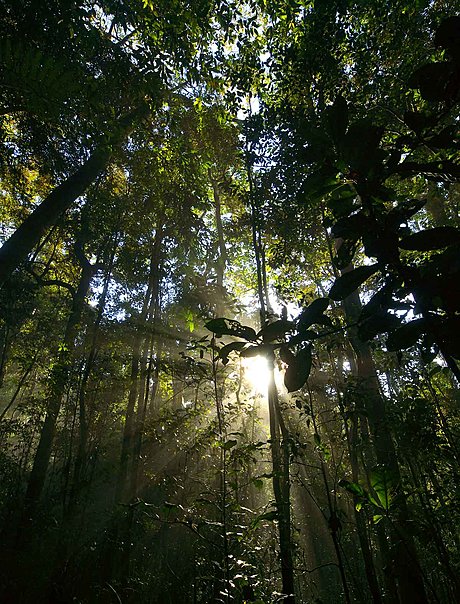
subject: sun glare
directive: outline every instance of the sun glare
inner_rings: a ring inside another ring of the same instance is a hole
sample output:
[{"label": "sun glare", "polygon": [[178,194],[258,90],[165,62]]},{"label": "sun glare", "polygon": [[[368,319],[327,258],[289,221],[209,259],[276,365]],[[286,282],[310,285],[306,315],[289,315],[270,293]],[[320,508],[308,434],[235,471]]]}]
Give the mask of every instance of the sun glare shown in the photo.
[{"label": "sun glare", "polygon": [[244,372],[244,376],[251,386],[256,394],[265,395],[267,394],[270,375],[267,360],[264,356],[256,356],[242,359],[242,364]]}]

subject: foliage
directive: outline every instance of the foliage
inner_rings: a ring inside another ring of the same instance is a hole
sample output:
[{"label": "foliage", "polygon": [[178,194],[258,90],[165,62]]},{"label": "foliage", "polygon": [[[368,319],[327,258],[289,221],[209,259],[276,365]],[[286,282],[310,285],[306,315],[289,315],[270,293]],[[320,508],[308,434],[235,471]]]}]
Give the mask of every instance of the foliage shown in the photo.
[{"label": "foliage", "polygon": [[452,602],[460,599],[458,527],[460,266],[458,101],[460,88],[459,19],[455,2],[267,2],[27,1],[0,2],[1,240],[8,242],[31,217],[46,213],[47,201],[82,176],[94,157],[106,158],[64,208],[53,214],[0,289],[0,526],[5,545],[0,556],[0,598],[23,602],[77,601],[270,603],[319,602]]}]

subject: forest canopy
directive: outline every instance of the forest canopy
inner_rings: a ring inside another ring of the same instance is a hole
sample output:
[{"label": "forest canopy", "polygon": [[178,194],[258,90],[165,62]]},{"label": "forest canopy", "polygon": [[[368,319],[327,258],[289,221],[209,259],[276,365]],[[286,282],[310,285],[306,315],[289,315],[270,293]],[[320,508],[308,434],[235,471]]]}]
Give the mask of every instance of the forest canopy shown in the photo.
[{"label": "forest canopy", "polygon": [[0,0],[0,533],[0,600],[7,603],[298,604],[445,604],[460,601],[460,215],[460,6],[456,0],[256,0],[211,2],[207,0]]}]

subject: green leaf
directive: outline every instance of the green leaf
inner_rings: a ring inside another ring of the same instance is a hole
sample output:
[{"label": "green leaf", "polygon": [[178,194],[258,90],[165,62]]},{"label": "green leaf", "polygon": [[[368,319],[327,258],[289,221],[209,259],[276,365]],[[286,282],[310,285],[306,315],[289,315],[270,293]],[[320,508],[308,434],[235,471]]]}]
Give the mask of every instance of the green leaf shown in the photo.
[{"label": "green leaf", "polygon": [[276,510],[272,510],[272,511],[267,512],[260,515],[256,517],[252,523],[252,527],[255,528],[259,525],[261,521],[265,520],[266,521],[271,521],[278,520],[279,516],[277,511]]},{"label": "green leaf", "polygon": [[389,231],[383,232],[376,232],[376,230],[369,227],[368,231],[362,237],[365,253],[368,257],[372,257],[385,264],[390,263],[398,262],[399,258],[398,241],[398,237],[396,233]]},{"label": "green leaf", "polygon": [[369,119],[361,119],[350,125],[344,139],[342,150],[343,159],[353,171],[357,172],[359,178],[367,176],[379,166],[382,162],[382,154],[379,148],[380,141],[384,131],[381,127],[377,126]]},{"label": "green leaf", "polygon": [[396,207],[389,211],[385,218],[385,227],[392,229],[397,229],[402,223],[406,221],[422,209],[426,203],[427,199],[410,199],[402,202]]},{"label": "green leaf", "polygon": [[366,215],[361,212],[348,217],[342,218],[336,221],[331,230],[333,235],[335,238],[358,239],[369,229],[370,220]]},{"label": "green leaf", "polygon": [[421,251],[426,251],[440,249],[456,244],[460,244],[460,230],[449,226],[441,226],[414,233],[402,239],[399,243],[399,247],[406,250]]},{"label": "green leaf", "polygon": [[215,318],[205,324],[206,329],[214,333],[216,337],[220,337],[223,335],[230,335],[242,338],[251,341],[255,341],[257,337],[255,330],[250,327],[242,325],[237,321],[224,318]]},{"label": "green leaf", "polygon": [[348,240],[344,239],[341,243],[333,260],[334,266],[340,270],[344,270],[352,261],[357,250],[358,246],[358,240]]},{"label": "green leaf", "polygon": [[434,41],[435,45],[443,48],[449,51],[452,56],[457,56],[460,45],[459,35],[460,29],[460,16],[456,15],[445,18],[440,24],[436,32]]},{"label": "green leaf", "polygon": [[306,178],[302,184],[299,196],[302,199],[314,200],[323,198],[327,194],[335,190],[341,183],[331,169],[323,169],[313,173]]},{"label": "green leaf", "polygon": [[395,315],[380,310],[379,312],[365,319],[360,325],[358,329],[358,336],[363,341],[367,341],[373,339],[377,334],[390,331],[401,324],[400,319]]},{"label": "green leaf", "polygon": [[[357,207],[355,203],[356,199],[356,192],[348,184],[344,184],[331,191],[326,201],[327,206],[332,212],[334,216],[338,218],[347,216],[353,212]],[[325,227],[331,226],[328,223],[328,217],[323,222]]]},{"label": "green leaf", "polygon": [[289,365],[295,362],[296,358],[295,354],[286,346],[281,346],[279,353],[280,359],[285,363]]},{"label": "green leaf", "polygon": [[409,81],[409,87],[420,89],[420,94],[425,100],[435,102],[445,101],[449,98],[450,94],[449,86],[455,73],[453,64],[449,62],[434,62],[425,65],[416,70],[412,75]]},{"label": "green leaf", "polygon": [[404,121],[410,129],[412,129],[415,133],[420,134],[424,129],[432,127],[434,122],[433,117],[429,116],[423,112],[415,111],[406,111],[404,114]]},{"label": "green leaf", "polygon": [[364,488],[360,485],[358,483],[352,482],[345,480],[340,480],[338,484],[349,492],[355,496],[363,497],[364,498],[366,494]]},{"label": "green leaf", "polygon": [[232,448],[237,445],[237,440],[233,439],[229,439],[225,443],[224,442],[222,447],[224,450],[228,450]]},{"label": "green leaf", "polygon": [[359,267],[340,276],[336,280],[329,293],[329,297],[334,300],[339,301],[343,300],[356,290],[356,289],[378,270],[379,267],[378,262],[372,265]]},{"label": "green leaf", "polygon": [[[395,498],[397,486],[398,486],[396,478],[393,472],[387,468],[383,467],[376,467],[371,471],[369,479],[373,494],[368,496],[371,502],[388,512]],[[374,494],[375,494],[377,500],[375,499]]]},{"label": "green leaf", "polygon": [[309,342],[316,339],[320,336],[315,331],[311,330],[307,330],[299,333],[290,338],[288,342],[288,346],[293,346],[307,341]]},{"label": "green leaf", "polygon": [[250,358],[252,357],[261,355],[262,356],[266,356],[269,349],[267,346],[261,345],[257,345],[259,346],[250,346],[247,348],[241,351],[240,356],[244,358]]},{"label": "green leaf", "polygon": [[288,391],[289,392],[293,392],[303,387],[309,376],[312,362],[311,347],[306,345],[295,357],[291,362],[286,370],[284,378],[284,383]]}]

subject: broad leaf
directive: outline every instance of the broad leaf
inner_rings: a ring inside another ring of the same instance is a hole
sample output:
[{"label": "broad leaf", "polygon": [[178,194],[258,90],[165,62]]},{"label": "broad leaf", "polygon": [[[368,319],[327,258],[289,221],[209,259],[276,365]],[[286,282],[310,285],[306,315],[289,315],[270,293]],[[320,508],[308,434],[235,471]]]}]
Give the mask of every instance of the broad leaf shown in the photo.
[{"label": "broad leaf", "polygon": [[333,262],[336,268],[340,270],[344,270],[353,260],[353,259],[358,247],[358,240],[349,240],[343,239],[341,244],[338,248],[336,255],[333,259]]},{"label": "broad leaf", "polygon": [[341,142],[346,132],[348,124],[348,107],[347,103],[343,97],[339,95],[332,106],[326,108],[326,123],[327,129],[332,139],[336,145],[340,145]]},{"label": "broad leaf", "polygon": [[410,128],[417,134],[421,134],[424,129],[430,128],[434,125],[435,121],[433,117],[419,111],[406,111],[404,114],[404,121],[407,125]]},{"label": "broad leaf", "polygon": [[250,358],[252,357],[262,355],[260,356],[265,356],[269,350],[269,347],[263,345],[260,345],[256,346],[250,346],[247,348],[241,351],[240,356],[244,358]]},{"label": "broad leaf", "polygon": [[252,527],[255,528],[259,525],[261,521],[271,521],[278,520],[279,516],[277,510],[273,510],[268,512],[261,514],[254,519],[252,523]]},{"label": "broad leaf", "polygon": [[222,448],[225,450],[229,450],[235,446],[237,445],[237,440],[233,439],[230,439],[223,443]]},{"label": "broad leaf", "polygon": [[399,247],[406,250],[425,251],[440,249],[447,247],[451,245],[460,243],[460,230],[449,226],[442,226],[421,231],[404,238],[399,242]]},{"label": "broad leaf", "polygon": [[320,337],[318,333],[310,329],[309,330],[303,331],[295,335],[289,339],[288,344],[290,346],[300,344],[306,341],[312,341]]},{"label": "broad leaf", "polygon": [[205,324],[206,329],[214,333],[216,337],[220,337],[223,335],[230,335],[242,338],[250,341],[254,341],[258,338],[255,330],[250,327],[243,325],[237,321],[224,318],[215,318]]},{"label": "broad leaf", "polygon": [[295,362],[296,358],[295,354],[286,346],[281,346],[279,353],[280,359],[285,363],[289,365],[290,364]]},{"label": "broad leaf", "polygon": [[411,77],[408,84],[412,88],[418,88],[422,97],[427,101],[438,102],[448,100],[450,96],[450,84],[455,72],[453,64],[449,62],[434,62],[425,65],[416,70]]},{"label": "broad leaf", "polygon": [[262,336],[265,342],[269,342],[277,339],[284,336],[288,332],[293,330],[294,326],[293,322],[282,319],[280,319],[263,327],[257,335],[257,337]]},{"label": "broad leaf", "polygon": [[425,331],[427,327],[427,323],[426,319],[422,318],[410,322],[403,325],[391,333],[390,334],[387,339],[387,351],[396,351],[408,348],[414,345],[418,341]]},{"label": "broad leaf", "polygon": [[367,341],[372,339],[377,335],[381,333],[391,331],[401,324],[400,319],[396,316],[383,311],[381,311],[369,317],[359,326],[358,331],[359,338],[363,341]]},{"label": "broad leaf", "polygon": [[402,202],[396,207],[389,211],[385,218],[385,225],[386,227],[394,230],[422,209],[426,203],[427,199],[410,199]]},{"label": "broad leaf", "polygon": [[338,219],[332,227],[332,233],[335,238],[358,239],[369,229],[370,220],[366,215],[360,212],[347,217]]},{"label": "broad leaf", "polygon": [[246,342],[232,342],[222,347],[219,352],[219,357],[222,361],[225,366],[229,360],[228,358],[230,353],[234,351],[240,351],[246,346]]},{"label": "broad leaf", "polygon": [[337,278],[329,293],[329,297],[334,300],[339,301],[344,300],[372,275],[377,272],[379,266],[377,263],[372,265],[359,267],[344,274]]},{"label": "broad leaf", "polygon": [[395,475],[388,468],[378,467],[372,470],[369,477],[371,486],[373,493],[369,495],[370,501],[375,505],[382,508],[388,512],[394,500],[398,484]]},{"label": "broad leaf", "polygon": [[390,305],[392,298],[392,293],[394,286],[393,281],[386,284],[372,296],[368,302],[363,306],[360,314],[359,321],[361,322],[370,317],[374,314],[380,312],[385,311],[386,309],[391,307]]},{"label": "broad leaf", "polygon": [[329,298],[318,298],[312,302],[309,306],[304,309],[299,316],[298,321],[297,327],[299,331],[303,331],[307,329],[312,325],[315,324],[329,306]]},{"label": "broad leaf", "polygon": [[458,55],[460,44],[460,38],[459,34],[460,30],[460,16],[455,15],[445,18],[440,24],[436,32],[434,40],[436,46],[439,46],[449,51],[452,56],[456,57]]},{"label": "broad leaf", "polygon": [[340,480],[338,484],[342,487],[355,496],[364,497],[365,497],[366,494],[364,489],[363,488],[360,484],[342,479],[343,480]]},{"label": "broad leaf", "polygon": [[284,378],[284,383],[288,391],[289,392],[293,392],[303,387],[309,376],[311,369],[312,359],[310,346],[306,346],[294,357],[286,370]]}]

